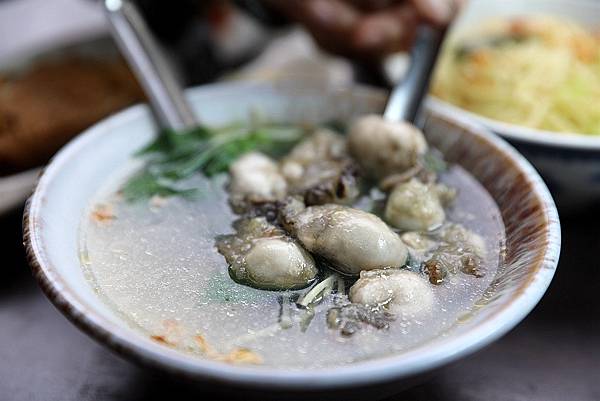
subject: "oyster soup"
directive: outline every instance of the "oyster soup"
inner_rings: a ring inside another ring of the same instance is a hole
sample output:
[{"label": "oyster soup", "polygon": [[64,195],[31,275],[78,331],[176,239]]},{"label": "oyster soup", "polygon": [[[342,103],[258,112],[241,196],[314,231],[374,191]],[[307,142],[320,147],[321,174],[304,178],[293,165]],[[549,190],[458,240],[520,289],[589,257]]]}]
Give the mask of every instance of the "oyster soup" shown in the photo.
[{"label": "oyster soup", "polygon": [[[102,300],[133,328],[167,347],[226,363],[261,365],[300,369],[342,365],[401,352],[444,334],[462,318],[484,294],[501,263],[504,227],[497,205],[477,181],[459,166],[446,165],[435,149],[429,149],[420,131],[407,124],[392,126],[371,115],[358,120],[342,134],[326,128],[305,127],[229,128],[177,139],[189,140],[184,149],[195,149],[189,155],[173,154],[176,144],[162,150],[155,143],[145,150],[142,170],[138,159],[114,176],[98,192],[80,226],[80,260],[87,279]],[[206,149],[205,141],[228,136],[246,140],[258,130],[263,133],[260,141],[219,148],[223,152],[235,149],[228,157],[200,164],[176,176]],[[278,141],[277,150],[268,141]]]}]

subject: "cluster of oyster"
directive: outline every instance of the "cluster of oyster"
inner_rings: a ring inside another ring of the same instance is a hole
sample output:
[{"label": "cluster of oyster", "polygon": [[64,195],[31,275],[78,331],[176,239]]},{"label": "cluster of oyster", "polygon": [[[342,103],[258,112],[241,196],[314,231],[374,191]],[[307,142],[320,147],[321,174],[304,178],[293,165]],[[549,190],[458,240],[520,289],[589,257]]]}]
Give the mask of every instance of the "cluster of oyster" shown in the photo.
[{"label": "cluster of oyster", "polygon": [[[346,137],[325,129],[317,130],[279,161],[257,152],[247,154],[236,161],[230,169],[230,202],[234,211],[242,216],[235,227],[236,233],[218,238],[217,246],[228,262],[231,276],[237,281],[257,288],[282,290],[304,288],[316,280],[321,262],[345,277],[359,277],[349,290],[349,302],[392,313],[405,313],[417,315],[430,311],[434,304],[434,295],[425,275],[402,268],[408,263],[409,251],[416,254],[427,238],[418,236],[441,227],[446,218],[444,207],[453,199],[456,192],[438,183],[436,175],[423,167],[422,160],[429,148],[422,131],[407,123],[393,123],[373,115],[360,118],[353,123]],[[375,214],[352,207],[368,181],[375,182],[387,195],[381,218]],[[439,269],[450,269],[445,264],[454,264],[444,252],[439,252]],[[356,315],[358,309],[338,309],[336,316]],[[444,242],[449,248],[452,242]]]}]

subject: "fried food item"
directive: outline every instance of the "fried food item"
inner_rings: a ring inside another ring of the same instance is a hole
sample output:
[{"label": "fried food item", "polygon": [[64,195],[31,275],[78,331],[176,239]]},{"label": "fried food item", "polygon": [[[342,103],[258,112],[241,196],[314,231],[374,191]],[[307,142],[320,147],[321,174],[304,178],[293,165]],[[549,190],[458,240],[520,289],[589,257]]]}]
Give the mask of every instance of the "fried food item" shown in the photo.
[{"label": "fried food item", "polygon": [[92,124],[116,111],[143,99],[142,91],[131,72],[121,60],[105,61],[80,57],[71,56],[58,60],[42,62],[19,75],[0,77],[0,175],[44,164],[63,145],[74,136]]}]

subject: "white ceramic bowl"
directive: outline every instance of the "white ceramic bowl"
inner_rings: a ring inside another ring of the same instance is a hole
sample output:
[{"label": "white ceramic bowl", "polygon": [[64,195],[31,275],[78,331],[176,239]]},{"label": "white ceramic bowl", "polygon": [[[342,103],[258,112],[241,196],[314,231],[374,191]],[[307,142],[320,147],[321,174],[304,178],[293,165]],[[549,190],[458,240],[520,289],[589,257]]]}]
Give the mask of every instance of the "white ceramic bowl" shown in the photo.
[{"label": "white ceramic bowl", "polygon": [[[456,161],[469,171],[484,185],[500,206],[507,231],[507,247],[505,260],[490,289],[465,321],[452,327],[446,334],[401,354],[340,367],[311,370],[291,370],[266,367],[233,366],[184,354],[149,339],[130,327],[99,299],[83,275],[78,254],[78,228],[85,209],[98,188],[130,159],[133,153],[153,138],[155,127],[146,106],[135,106],[99,123],[74,140],[57,154],[45,171],[28,205],[24,222],[26,244],[33,271],[50,300],[79,327],[102,343],[130,359],[197,381],[225,384],[227,388],[235,387],[293,391],[338,390],[393,382],[396,390],[414,376],[441,366],[475,351],[501,336],[517,324],[536,304],[547,288],[557,265],[560,246],[560,229],[556,209],[547,189],[533,168],[505,142],[473,124],[431,114],[426,127],[427,138],[444,153],[450,161]],[[293,122],[321,122],[333,118],[349,118],[365,112],[381,112],[386,98],[381,92],[365,88],[338,90],[301,84],[231,83],[200,87],[189,91],[189,98],[202,121],[209,124],[220,124],[248,119],[250,110],[259,111],[271,120]]]},{"label": "white ceramic bowl", "polygon": [[[574,209],[600,200],[600,136],[588,136],[576,133],[567,134],[544,131],[506,123],[480,116],[432,97],[429,103],[430,108],[448,115],[456,115],[478,121],[503,137],[514,146],[537,168],[550,188],[561,210]],[[454,24],[449,37],[451,41],[468,35],[468,31],[490,19],[507,17],[539,15],[552,15],[576,21],[595,30],[600,29],[600,1],[590,0],[471,0]],[[600,99],[589,99],[590,102],[596,102],[600,108]]]}]

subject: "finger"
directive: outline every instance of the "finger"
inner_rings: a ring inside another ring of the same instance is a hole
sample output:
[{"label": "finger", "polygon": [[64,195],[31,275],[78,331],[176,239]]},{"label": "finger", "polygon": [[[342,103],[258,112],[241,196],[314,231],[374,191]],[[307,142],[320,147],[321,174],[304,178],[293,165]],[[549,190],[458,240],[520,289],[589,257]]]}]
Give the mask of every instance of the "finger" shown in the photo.
[{"label": "finger", "polygon": [[372,12],[381,10],[387,8],[396,4],[404,2],[406,0],[345,0],[350,3],[357,9],[361,11],[368,12]]},{"label": "finger", "polygon": [[388,8],[379,12],[371,14],[361,19],[358,23],[352,37],[352,44],[356,52],[363,57],[368,57],[378,59],[390,53],[407,49],[412,42],[419,18],[415,9],[409,3]]},{"label": "finger", "polygon": [[351,35],[360,19],[361,15],[352,5],[340,0],[304,0],[303,14],[297,19],[301,23],[310,31],[314,38],[321,47],[331,52],[342,55],[350,56],[352,52],[351,44],[348,38]]},{"label": "finger", "polygon": [[439,26],[447,26],[458,12],[463,1],[459,0],[410,0],[421,17],[429,22]]},{"label": "finger", "polygon": [[275,7],[285,14],[291,19],[307,27],[322,30],[328,28],[333,31],[346,29],[355,22],[358,17],[358,11],[350,4],[341,0],[264,0],[269,4]]},{"label": "finger", "polygon": [[270,4],[276,7],[291,19],[301,24],[310,32],[317,43],[324,49],[337,54],[346,55],[350,55],[351,51],[348,37],[352,32],[361,14],[350,4],[341,0],[267,0]]},{"label": "finger", "polygon": [[359,13],[352,5],[340,0],[306,0],[299,16],[302,23],[315,29],[333,32],[345,32],[350,29],[355,24],[359,17]]}]

